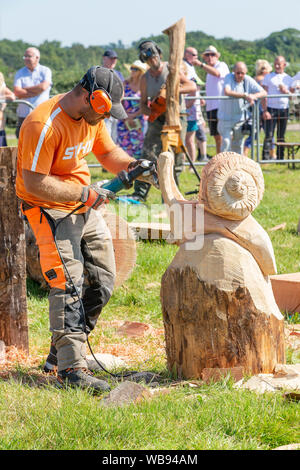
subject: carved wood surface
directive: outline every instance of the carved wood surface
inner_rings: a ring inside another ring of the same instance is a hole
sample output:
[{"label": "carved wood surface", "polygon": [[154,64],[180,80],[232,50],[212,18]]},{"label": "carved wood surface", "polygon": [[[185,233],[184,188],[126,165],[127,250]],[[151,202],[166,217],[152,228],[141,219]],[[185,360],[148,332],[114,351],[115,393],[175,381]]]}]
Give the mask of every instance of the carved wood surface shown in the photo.
[{"label": "carved wood surface", "polygon": [[[182,215],[180,222],[183,226],[182,237],[174,232],[179,223],[170,216],[171,242],[179,244],[179,249],[162,278],[161,299],[165,330],[168,367],[178,375],[187,378],[200,378],[203,369],[241,367],[248,373],[271,373],[277,363],[285,363],[284,334],[284,320],[275,301],[269,276],[277,271],[272,245],[267,233],[256,221],[251,214],[262,198],[264,186],[260,166],[237,154],[220,154],[212,159],[204,168],[200,186],[199,201],[185,201],[174,185],[172,155],[165,151],[158,159],[158,170],[160,186],[164,200],[170,209],[177,205],[176,215]],[[195,227],[195,213],[201,209],[203,214],[200,226]],[[187,207],[193,210],[186,212]]]},{"label": "carved wood surface", "polygon": [[0,338],[7,346],[14,345],[28,353],[28,337],[27,314],[26,289],[26,271],[25,238],[24,223],[20,216],[19,202],[16,196],[15,189],[17,151],[16,148],[0,148],[0,238],[1,242],[0,259]]},{"label": "carved wood surface", "polygon": [[166,126],[177,126],[180,130],[181,126],[179,116],[179,76],[180,66],[184,54],[185,40],[185,19],[183,18],[162,32],[169,36],[170,45],[169,68],[169,72],[166,83],[166,98],[167,102],[166,121]]},{"label": "carved wood surface", "polygon": [[191,266],[185,266],[180,269],[170,267],[163,276],[161,294],[165,333],[168,368],[180,377],[191,378],[199,378],[204,368],[226,368],[240,366],[244,367],[245,372],[254,374],[273,371],[276,364],[285,362],[284,339],[284,323],[272,315],[268,315],[260,310],[254,305],[252,297],[247,288],[236,285],[235,289],[227,291],[200,279],[198,274]]}]

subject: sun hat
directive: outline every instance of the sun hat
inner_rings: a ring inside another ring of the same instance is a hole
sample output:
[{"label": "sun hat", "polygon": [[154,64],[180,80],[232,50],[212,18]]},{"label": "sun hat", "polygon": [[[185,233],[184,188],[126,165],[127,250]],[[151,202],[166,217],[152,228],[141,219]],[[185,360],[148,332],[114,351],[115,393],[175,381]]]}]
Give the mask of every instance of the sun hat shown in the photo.
[{"label": "sun hat", "polygon": [[146,63],[144,63],[139,60],[135,60],[132,64],[125,64],[126,67],[129,71],[132,67],[138,69],[143,73],[145,73],[148,69],[149,68]]},{"label": "sun hat", "polygon": [[123,95],[124,91],[123,84],[121,80],[117,74],[112,70],[104,67],[98,66],[94,66],[89,69],[81,80],[80,82],[81,86],[87,90],[90,93],[98,89],[104,89],[109,95],[112,101],[112,106],[110,112],[111,116],[115,118],[120,120],[125,119],[128,117],[121,102]]},{"label": "sun hat", "polygon": [[219,56],[221,55],[213,45],[209,45],[206,49],[202,54],[202,56],[207,55],[205,54],[214,53],[217,57],[221,57]]}]

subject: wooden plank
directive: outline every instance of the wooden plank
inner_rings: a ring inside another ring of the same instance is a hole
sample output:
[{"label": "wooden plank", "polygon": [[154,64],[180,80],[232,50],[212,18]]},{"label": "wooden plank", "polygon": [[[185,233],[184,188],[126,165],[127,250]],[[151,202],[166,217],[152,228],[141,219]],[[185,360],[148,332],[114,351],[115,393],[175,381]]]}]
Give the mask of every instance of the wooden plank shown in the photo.
[{"label": "wooden plank", "polygon": [[156,240],[167,239],[170,233],[170,224],[156,223],[129,222],[129,226],[133,231],[136,235],[137,238],[147,240]]}]

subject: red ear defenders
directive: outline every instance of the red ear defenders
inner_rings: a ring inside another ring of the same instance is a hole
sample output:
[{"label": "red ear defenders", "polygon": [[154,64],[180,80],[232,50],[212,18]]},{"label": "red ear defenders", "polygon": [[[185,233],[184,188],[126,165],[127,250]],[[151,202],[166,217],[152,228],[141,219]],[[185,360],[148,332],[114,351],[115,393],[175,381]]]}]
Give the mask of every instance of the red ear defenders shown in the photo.
[{"label": "red ear defenders", "polygon": [[97,67],[93,67],[86,73],[86,80],[88,87],[90,104],[94,111],[99,114],[109,113],[111,109],[112,105],[112,99],[110,95],[112,87],[113,77],[113,71],[109,69],[109,80],[107,90],[101,87],[98,87],[96,83],[96,73]]}]

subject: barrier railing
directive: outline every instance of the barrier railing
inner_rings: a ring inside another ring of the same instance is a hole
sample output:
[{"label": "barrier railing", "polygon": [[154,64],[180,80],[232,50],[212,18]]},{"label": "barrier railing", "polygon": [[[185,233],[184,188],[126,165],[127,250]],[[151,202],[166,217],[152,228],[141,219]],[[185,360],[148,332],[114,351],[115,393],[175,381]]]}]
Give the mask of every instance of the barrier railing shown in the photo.
[{"label": "barrier railing", "polygon": [[[263,160],[260,155],[260,150],[262,146],[260,142],[261,128],[260,123],[261,119],[260,110],[260,105],[261,99],[254,101],[254,105],[250,107],[252,117],[251,138],[252,143],[251,148],[251,158],[260,164],[275,163],[291,164],[290,158],[277,160]],[[189,97],[185,97],[185,100],[201,100],[205,101],[214,100],[230,100],[241,99],[237,98],[224,96],[211,96],[199,95],[201,96]],[[28,106],[32,109],[35,107],[29,102],[25,100],[19,99],[13,101],[2,99],[0,99],[0,103],[13,104],[18,104],[22,103]],[[288,95],[284,94],[278,95],[267,95],[267,98],[297,98],[300,100],[300,93],[294,93]],[[293,157],[292,162],[295,163],[300,163],[300,158],[296,160],[294,152],[300,150],[300,131],[299,133],[299,142],[293,142],[294,145],[291,156]],[[124,100],[130,100],[139,101],[140,97],[124,97]],[[204,162],[194,162],[194,165],[201,166],[205,164]],[[89,164],[90,167],[100,167],[100,164]],[[299,131],[300,129],[300,122],[299,124]],[[185,164],[189,166],[189,163]]]}]

